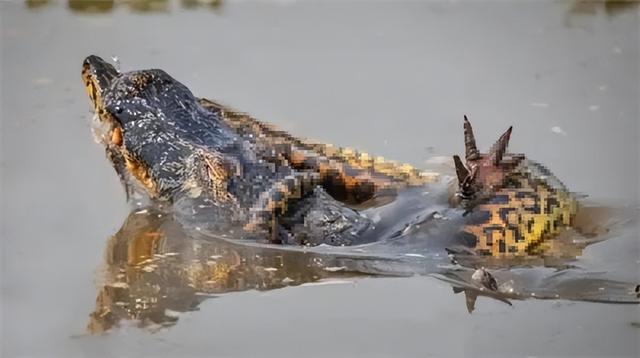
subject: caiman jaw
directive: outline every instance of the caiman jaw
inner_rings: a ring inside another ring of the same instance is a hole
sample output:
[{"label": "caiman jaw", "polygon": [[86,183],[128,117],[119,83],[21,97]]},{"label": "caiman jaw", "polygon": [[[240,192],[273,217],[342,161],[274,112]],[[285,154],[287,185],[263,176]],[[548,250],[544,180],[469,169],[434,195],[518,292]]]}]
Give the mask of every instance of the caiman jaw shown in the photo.
[{"label": "caiman jaw", "polygon": [[129,175],[137,179],[146,190],[151,197],[155,197],[157,192],[156,184],[152,179],[145,165],[131,156],[124,146],[124,131],[120,124],[104,107],[103,91],[110,86],[113,80],[120,75],[114,67],[97,56],[88,56],[83,63],[81,77],[88,95],[94,107],[94,114],[93,129],[96,140],[104,145],[109,159],[113,164],[116,171],[127,189],[127,195],[129,195]]},{"label": "caiman jaw", "polygon": [[98,111],[98,109],[101,105],[101,100],[100,91],[94,74],[92,72],[91,67],[86,61],[83,65],[82,74],[81,73],[83,83],[84,83],[86,91],[94,106],[94,110]]},{"label": "caiman jaw", "polygon": [[108,113],[104,108],[103,99],[103,91],[118,74],[114,67],[95,56],[89,56],[84,61],[81,75],[86,91],[94,106],[95,120],[97,125],[94,130],[98,140],[107,146],[113,145],[122,146],[122,130],[115,120]]}]

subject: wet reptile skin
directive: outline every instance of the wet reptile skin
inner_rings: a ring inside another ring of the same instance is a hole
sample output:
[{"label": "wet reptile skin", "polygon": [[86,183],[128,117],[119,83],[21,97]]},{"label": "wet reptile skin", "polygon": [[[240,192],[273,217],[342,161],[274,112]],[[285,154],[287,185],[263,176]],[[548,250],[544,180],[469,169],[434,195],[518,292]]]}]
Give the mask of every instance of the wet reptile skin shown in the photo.
[{"label": "wet reptile skin", "polygon": [[[352,245],[364,242],[360,238],[375,236],[372,210],[385,204],[400,206],[401,202],[395,199],[402,191],[429,186],[442,178],[359,152],[305,141],[212,101],[197,98],[183,85],[161,70],[145,70],[120,73],[97,56],[89,56],[83,63],[82,78],[95,109],[97,121],[103,128],[100,138],[113,165],[130,193],[142,191],[154,201],[171,203],[185,212],[201,206],[209,225],[223,231],[241,227],[239,237],[259,238],[275,243]],[[466,164],[455,156],[459,195],[441,189],[452,207],[448,212],[463,242],[476,253],[498,256],[535,254],[544,249],[543,243],[571,225],[578,206],[575,199],[543,166],[529,161],[521,155],[507,155],[506,149],[511,133],[510,128],[485,155],[476,149],[470,123],[465,119]],[[393,222],[406,230],[390,231],[392,237],[405,235],[420,213],[409,210]],[[373,240],[389,239],[381,235]]]}]

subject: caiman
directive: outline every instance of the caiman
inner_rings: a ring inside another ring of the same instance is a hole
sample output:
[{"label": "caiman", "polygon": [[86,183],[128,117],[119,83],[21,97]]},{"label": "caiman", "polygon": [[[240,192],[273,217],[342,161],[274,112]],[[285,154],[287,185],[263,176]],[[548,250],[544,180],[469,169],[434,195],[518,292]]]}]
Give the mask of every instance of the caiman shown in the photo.
[{"label": "caiman", "polygon": [[[130,195],[142,193],[155,202],[171,205],[176,216],[198,228],[228,234],[235,238],[251,238],[279,244],[329,245],[353,245],[407,236],[418,230],[427,231],[431,222],[447,220],[451,227],[446,229],[451,248],[467,247],[467,252],[497,256],[515,256],[543,251],[552,238],[570,227],[578,208],[575,197],[543,166],[527,159],[521,154],[508,154],[507,148],[512,131],[511,126],[485,154],[478,151],[470,122],[464,118],[465,162],[454,156],[457,185],[452,189],[445,177],[355,151],[311,142],[289,135],[251,117],[209,100],[196,98],[189,89],[162,70],[154,69],[121,73],[98,56],[89,56],[83,61],[82,78],[95,110],[99,139],[105,146],[107,155]],[[421,204],[424,190],[432,192],[429,206]]]},{"label": "caiman", "polygon": [[[102,332],[125,318],[163,326],[175,324],[177,312],[193,310],[207,295],[250,289],[266,290],[356,274],[404,276],[418,274],[430,274],[454,286],[454,292],[465,292],[469,311],[474,310],[476,297],[484,295],[506,302],[512,299],[537,298],[639,303],[625,270],[621,280],[599,276],[600,267],[571,267],[586,245],[606,238],[605,230],[621,215],[610,215],[583,204],[545,167],[520,155],[506,152],[512,132],[511,126],[485,154],[478,150],[470,121],[463,117],[465,160],[456,155],[447,173],[426,172],[350,149],[306,141],[213,101],[195,97],[189,89],[163,71],[155,69],[122,73],[97,56],[88,56],[82,66],[82,79],[95,110],[94,131],[124,186],[128,197],[148,202],[133,211],[119,232],[106,243],[106,274],[89,327],[92,332]],[[512,267],[491,272],[484,267]],[[523,267],[546,266],[538,269],[517,269]]]}]

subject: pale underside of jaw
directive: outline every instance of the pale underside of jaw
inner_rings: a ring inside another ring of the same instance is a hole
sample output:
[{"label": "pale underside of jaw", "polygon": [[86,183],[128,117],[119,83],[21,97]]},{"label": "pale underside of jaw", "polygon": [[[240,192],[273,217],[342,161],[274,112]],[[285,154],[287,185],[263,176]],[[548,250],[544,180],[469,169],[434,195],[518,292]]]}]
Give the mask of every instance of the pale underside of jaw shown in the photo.
[{"label": "pale underside of jaw", "polygon": [[91,124],[91,128],[94,139],[97,143],[107,146],[110,146],[112,125],[106,121],[102,120],[98,114],[96,109],[92,118]]},{"label": "pale underside of jaw", "polygon": [[[118,165],[111,160],[125,190],[126,198],[129,203],[138,206],[145,206],[150,205],[151,201],[150,197],[146,192],[143,185],[127,171],[124,161]],[[91,122],[91,129],[95,142],[102,145],[108,150],[112,152],[116,152],[122,154],[118,145],[113,142],[113,138],[114,126],[110,121],[100,118],[96,107]]]}]

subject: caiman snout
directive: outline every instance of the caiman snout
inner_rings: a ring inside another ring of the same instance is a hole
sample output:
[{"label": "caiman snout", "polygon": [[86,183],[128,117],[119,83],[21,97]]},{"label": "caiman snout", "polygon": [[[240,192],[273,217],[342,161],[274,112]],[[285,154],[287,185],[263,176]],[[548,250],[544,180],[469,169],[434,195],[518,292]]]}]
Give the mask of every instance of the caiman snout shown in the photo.
[{"label": "caiman snout", "polygon": [[98,56],[90,55],[83,61],[82,72],[82,79],[89,96],[97,110],[101,107],[102,100],[101,96],[104,91],[119,74],[115,67],[108,63]]}]

